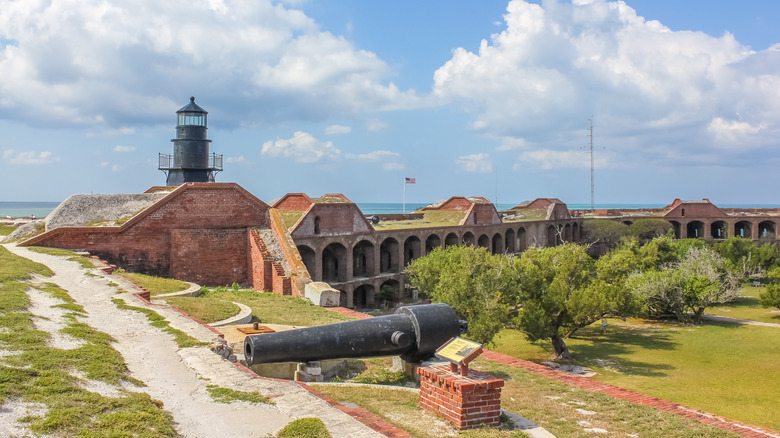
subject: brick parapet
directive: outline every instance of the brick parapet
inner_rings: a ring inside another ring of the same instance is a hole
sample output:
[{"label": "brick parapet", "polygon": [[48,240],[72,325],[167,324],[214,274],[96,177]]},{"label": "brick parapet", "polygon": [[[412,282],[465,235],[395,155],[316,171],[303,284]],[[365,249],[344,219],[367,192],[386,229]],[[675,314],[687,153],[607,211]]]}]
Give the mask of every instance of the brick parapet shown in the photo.
[{"label": "brick parapet", "polygon": [[470,429],[483,426],[496,427],[500,422],[501,389],[504,385],[504,381],[482,372],[471,370],[467,376],[453,373],[448,366],[422,367],[417,369],[420,376],[420,406],[425,409],[440,413],[451,422],[460,430]]}]

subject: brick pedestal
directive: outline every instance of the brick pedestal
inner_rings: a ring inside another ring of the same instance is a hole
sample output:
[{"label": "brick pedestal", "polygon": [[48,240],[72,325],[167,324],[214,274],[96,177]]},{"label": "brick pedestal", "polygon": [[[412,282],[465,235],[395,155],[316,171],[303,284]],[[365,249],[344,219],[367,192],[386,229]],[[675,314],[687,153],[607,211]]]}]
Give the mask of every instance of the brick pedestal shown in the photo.
[{"label": "brick pedestal", "polygon": [[440,413],[461,430],[476,428],[482,425],[493,427],[499,426],[500,420],[500,396],[504,381],[484,373],[471,370],[467,376],[462,376],[451,371],[449,365],[444,366],[422,367],[417,369],[420,376],[420,407]]}]

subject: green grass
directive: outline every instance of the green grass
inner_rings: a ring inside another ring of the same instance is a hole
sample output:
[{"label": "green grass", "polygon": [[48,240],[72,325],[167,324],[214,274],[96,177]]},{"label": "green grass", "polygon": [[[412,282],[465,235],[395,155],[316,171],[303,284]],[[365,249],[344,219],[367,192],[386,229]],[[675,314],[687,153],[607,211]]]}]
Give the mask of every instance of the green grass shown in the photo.
[{"label": "green grass", "polygon": [[[526,417],[540,425],[557,437],[593,437],[594,433],[586,432],[584,428],[603,428],[610,432],[609,436],[623,436],[634,434],[643,438],[736,437],[728,432],[649,407],[637,405],[602,394],[571,387],[558,381],[533,374],[521,369],[515,369],[478,358],[474,365],[506,381],[502,391],[502,408]],[[419,395],[413,392],[378,388],[312,384],[316,390],[337,401],[353,403],[370,411],[419,438],[432,438],[440,436],[439,432],[431,429],[429,421],[419,421],[422,411],[419,407]],[[479,429],[460,433],[458,436],[474,438],[523,436],[522,432],[496,429]],[[579,425],[579,421],[587,421],[590,425]],[[581,411],[596,412],[590,415]]]},{"label": "green grass", "polygon": [[259,319],[264,323],[303,326],[314,326],[342,322],[353,319],[313,304],[307,300],[288,296],[283,296],[268,292],[259,292],[252,290],[236,290],[225,288],[215,288],[203,292],[199,298],[213,298],[241,303],[250,307],[253,311],[253,316]]},{"label": "green grass", "polygon": [[29,247],[28,249],[34,252],[50,255],[57,256],[62,256],[69,257],[68,260],[76,262],[80,264],[82,268],[87,269],[91,269],[95,267],[90,260],[86,257],[76,254],[72,251],[63,249],[56,248],[38,247]]},{"label": "green grass", "polygon": [[713,306],[707,309],[705,313],[709,314],[734,318],[751,320],[770,323],[780,323],[780,312],[775,308],[765,308],[760,305],[759,298],[759,294],[766,289],[763,287],[742,286],[741,295],[735,302]]},{"label": "green grass", "polygon": [[5,351],[14,353],[0,359],[0,404],[8,400],[42,404],[47,406],[43,414],[29,415],[22,419],[32,433],[66,437],[85,436],[126,436],[149,437],[176,436],[171,417],[162,407],[161,403],[150,398],[147,394],[123,391],[119,397],[109,397],[87,391],[79,386],[79,379],[71,375],[78,371],[87,378],[114,384],[124,381],[140,386],[144,384],[128,376],[123,358],[111,345],[113,338],[75,320],[75,314],[86,314],[66,292],[52,283],[46,283],[39,289],[63,302],[57,306],[73,311],[64,318],[66,325],[60,332],[84,341],[80,347],[68,351],[46,346],[50,334],[34,328],[32,314],[26,311],[29,301],[26,291],[30,286],[19,281],[30,277],[33,272],[44,275],[52,275],[48,268],[12,254],[0,246],[0,344]]},{"label": "green grass", "polygon": [[188,314],[195,317],[208,324],[229,318],[238,314],[240,309],[237,305],[231,302],[219,299],[208,297],[166,297],[166,302],[177,307]]},{"label": "green grass", "polygon": [[378,230],[385,229],[404,229],[428,227],[453,226],[458,225],[465,216],[466,212],[462,211],[441,211],[436,210],[432,211],[425,211],[422,219],[399,220],[381,221],[373,227]]},{"label": "green grass", "polygon": [[[780,430],[780,419],[777,415],[777,396],[780,392],[780,369],[777,365],[780,348],[780,329],[727,323],[707,323],[696,326],[690,326],[633,319],[625,322],[609,319],[607,333],[601,333],[601,324],[594,324],[566,341],[577,364],[590,367],[599,374],[593,378],[618,386],[774,430]],[[513,356],[538,362],[552,359],[552,349],[549,342],[529,343],[518,331],[504,330],[497,338],[493,349]]]},{"label": "green grass", "polygon": [[275,404],[267,397],[263,396],[257,392],[253,392],[239,391],[214,385],[208,385],[207,390],[212,399],[221,403],[230,403],[233,401],[244,401],[252,403],[258,403]]},{"label": "green grass", "polygon": [[277,433],[276,438],[331,438],[331,436],[324,424],[319,418],[300,418],[289,423]]},{"label": "green grass", "polygon": [[280,212],[283,222],[284,226],[289,229],[291,227],[300,219],[304,212],[302,211],[282,211]]},{"label": "green grass", "polygon": [[17,229],[17,227],[12,225],[0,225],[0,236],[6,236],[10,234]]},{"label": "green grass", "polygon": [[207,343],[198,341],[198,340],[182,331],[171,327],[169,322],[163,317],[153,310],[141,307],[127,305],[124,300],[116,298],[112,299],[112,301],[119,309],[136,311],[144,314],[154,327],[160,328],[164,331],[174,336],[174,340],[180,348],[184,348],[209,345]]},{"label": "green grass", "polygon": [[115,273],[131,280],[150,292],[152,296],[181,291],[188,289],[191,285],[186,282],[178,280],[158,277],[136,273],[131,273],[119,270],[118,269]]}]

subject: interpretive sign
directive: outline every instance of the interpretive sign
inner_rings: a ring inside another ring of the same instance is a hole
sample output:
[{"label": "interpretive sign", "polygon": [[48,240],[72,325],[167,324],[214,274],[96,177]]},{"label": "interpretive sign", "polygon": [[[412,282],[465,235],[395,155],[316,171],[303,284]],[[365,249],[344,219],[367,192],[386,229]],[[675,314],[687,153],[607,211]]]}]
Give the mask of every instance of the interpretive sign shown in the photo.
[{"label": "interpretive sign", "polygon": [[482,345],[478,343],[458,337],[454,337],[442,346],[435,352],[435,356],[441,359],[446,360],[461,366],[467,366],[470,362],[481,354],[482,350]]}]

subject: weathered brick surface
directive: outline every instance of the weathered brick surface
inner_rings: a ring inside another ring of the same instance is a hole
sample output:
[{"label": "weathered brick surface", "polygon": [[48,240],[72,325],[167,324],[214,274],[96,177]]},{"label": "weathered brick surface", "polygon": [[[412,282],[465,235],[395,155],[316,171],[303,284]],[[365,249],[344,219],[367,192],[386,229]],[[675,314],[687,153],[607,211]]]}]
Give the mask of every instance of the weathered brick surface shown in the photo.
[{"label": "weathered brick surface", "polygon": [[[127,270],[168,277],[174,276],[173,272],[182,273],[178,278],[210,286],[226,285],[235,282],[243,284],[248,283],[247,228],[265,228],[269,226],[268,206],[234,183],[186,183],[120,227],[88,227],[58,228],[28,241],[23,244],[71,249],[83,249]],[[178,243],[186,246],[177,249]]]},{"label": "weathered brick surface", "polygon": [[441,414],[461,430],[476,428],[482,426],[497,427],[500,422],[500,401],[501,389],[504,385],[504,381],[484,373],[471,370],[467,377],[451,372],[449,366],[418,367],[420,378],[420,406],[424,408]]}]

